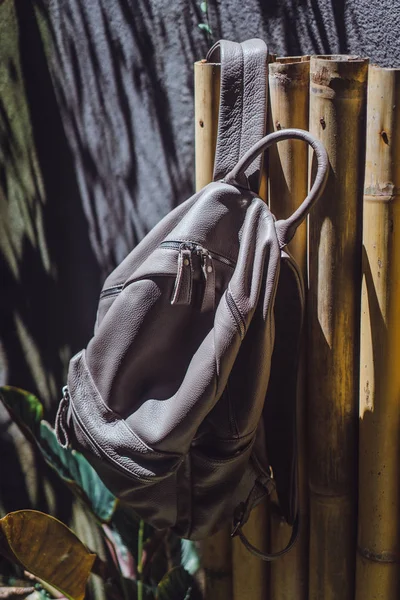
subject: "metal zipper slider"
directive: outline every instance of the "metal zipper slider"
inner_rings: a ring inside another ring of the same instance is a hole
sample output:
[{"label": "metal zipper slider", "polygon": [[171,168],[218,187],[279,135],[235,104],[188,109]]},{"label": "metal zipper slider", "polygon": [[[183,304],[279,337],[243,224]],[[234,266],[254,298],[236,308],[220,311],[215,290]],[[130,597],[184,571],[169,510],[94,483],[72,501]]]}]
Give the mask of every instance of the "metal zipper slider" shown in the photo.
[{"label": "metal zipper slider", "polygon": [[215,307],[215,269],[213,259],[208,251],[202,248],[201,251],[201,264],[205,282],[203,298],[202,302],[201,311],[213,311]]},{"label": "metal zipper slider", "polygon": [[193,278],[192,250],[184,244],[182,244],[179,250],[178,261],[178,267],[171,303],[173,305],[186,305],[191,303],[192,296]]}]

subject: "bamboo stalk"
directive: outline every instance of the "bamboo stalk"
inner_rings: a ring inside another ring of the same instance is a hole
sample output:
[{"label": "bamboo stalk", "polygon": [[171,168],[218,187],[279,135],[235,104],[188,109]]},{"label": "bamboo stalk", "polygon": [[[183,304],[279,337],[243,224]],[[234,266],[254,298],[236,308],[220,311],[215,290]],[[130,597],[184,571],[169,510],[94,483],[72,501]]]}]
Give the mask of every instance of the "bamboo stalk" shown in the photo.
[{"label": "bamboo stalk", "polygon": [[[307,596],[308,578],[308,481],[306,465],[305,410],[305,347],[303,348],[299,370],[298,411],[297,419],[299,464],[299,490],[301,533],[294,549],[279,560],[271,564],[270,596],[275,600],[305,600]],[[308,129],[309,117],[309,74],[310,70],[309,57],[284,57],[269,65],[269,92],[272,129],[297,128]],[[278,219],[286,218],[293,213],[307,195],[308,187],[308,147],[303,143],[296,140],[282,142],[271,148],[269,154],[269,182],[270,206],[273,213]],[[303,222],[289,246],[289,250],[297,262],[304,276],[306,276],[307,224]],[[278,551],[285,547],[290,537],[291,529],[272,512],[271,519],[271,551]]]},{"label": "bamboo stalk", "polygon": [[[233,541],[233,600],[266,600],[269,598],[268,591],[268,572],[266,563],[252,555],[245,547],[237,536]],[[267,551],[268,513],[268,505],[267,501],[262,501],[252,512],[248,522],[243,526],[243,531],[248,539],[258,548],[262,551]]]},{"label": "bamboo stalk", "polygon": [[[269,600],[269,579],[270,565],[251,555],[238,538],[234,538],[232,542],[233,559],[232,563],[233,575],[233,600],[241,600],[248,598],[254,600]],[[267,498],[253,510],[248,521],[243,528],[246,537],[259,549],[268,552],[269,526],[269,502]],[[261,175],[259,197],[268,202],[269,191],[268,187],[268,155],[265,155]],[[272,130],[269,124],[270,118],[270,111],[268,106],[267,123],[267,131]],[[277,59],[274,54],[269,54],[268,60],[269,64]]]},{"label": "bamboo stalk", "polygon": [[364,175],[365,119],[368,60],[355,57],[312,57],[310,65],[310,131],[325,144],[330,160],[330,174],[326,190],[310,217],[308,348],[309,440],[310,524],[309,600],[353,600],[355,572],[358,395],[359,383],[359,332],[361,281],[361,255],[362,195]]},{"label": "bamboo stalk", "polygon": [[400,496],[399,473],[400,437],[400,255],[400,70],[371,67],[369,73],[366,165],[364,207],[364,236],[360,369],[360,400],[359,513],[356,595],[356,600],[397,600],[400,596]]},{"label": "bamboo stalk", "polygon": [[195,63],[194,68],[195,100],[195,156],[196,190],[199,190],[213,180],[214,161],[218,127],[219,98],[220,94],[220,65],[209,63],[204,60]]},{"label": "bamboo stalk", "polygon": [[[202,543],[202,563],[206,574],[205,597],[215,600],[229,600],[250,597],[254,600],[267,600],[267,569],[265,564],[247,551],[238,539],[234,540],[233,549],[229,530],[225,529]],[[200,61],[195,64],[195,139],[196,165],[196,189],[200,189],[212,180],[214,159],[218,125],[220,74],[220,65]],[[244,530],[256,546],[266,550],[268,528],[266,503],[261,503],[252,513]],[[251,573],[251,585],[248,579]],[[234,574],[234,582],[232,578],[232,570]],[[249,585],[252,591],[250,596]]]},{"label": "bamboo stalk", "polygon": [[[309,61],[301,60],[297,57],[284,57],[269,65],[269,87],[272,131],[292,127],[308,129],[309,117]],[[308,187],[308,150],[306,144],[298,140],[287,140],[272,147],[269,151],[269,182],[270,206],[273,213],[278,219],[287,218],[297,208],[307,195]],[[303,223],[299,228],[288,248],[298,263],[305,276],[306,272],[307,224]]]},{"label": "bamboo stalk", "polygon": [[[196,190],[199,190],[213,180],[214,161],[218,126],[218,121],[220,86],[220,65],[209,63],[203,60],[195,63],[194,68],[195,96],[195,156]],[[232,600],[232,547],[229,527],[226,527],[215,535],[201,542],[202,565],[205,576],[203,584],[206,598],[218,600]]]},{"label": "bamboo stalk", "polygon": [[[268,204],[269,202],[269,152],[265,152],[263,157],[260,183],[259,196],[262,199]],[[266,132],[268,133],[272,131],[271,110],[270,104],[269,95],[267,97],[267,113]],[[276,62],[276,55],[269,53],[268,56],[268,63],[270,64]],[[268,80],[266,84],[268,87]]]}]

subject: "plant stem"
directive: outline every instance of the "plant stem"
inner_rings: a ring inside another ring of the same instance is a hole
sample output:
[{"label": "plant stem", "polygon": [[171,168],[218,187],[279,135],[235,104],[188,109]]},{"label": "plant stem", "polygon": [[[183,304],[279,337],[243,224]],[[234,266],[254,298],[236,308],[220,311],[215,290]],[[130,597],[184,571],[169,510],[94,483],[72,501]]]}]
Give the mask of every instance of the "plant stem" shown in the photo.
[{"label": "plant stem", "polygon": [[143,596],[142,563],[143,545],[144,527],[144,521],[140,520],[138,536],[138,565],[137,569],[138,573],[138,600],[143,600]]}]

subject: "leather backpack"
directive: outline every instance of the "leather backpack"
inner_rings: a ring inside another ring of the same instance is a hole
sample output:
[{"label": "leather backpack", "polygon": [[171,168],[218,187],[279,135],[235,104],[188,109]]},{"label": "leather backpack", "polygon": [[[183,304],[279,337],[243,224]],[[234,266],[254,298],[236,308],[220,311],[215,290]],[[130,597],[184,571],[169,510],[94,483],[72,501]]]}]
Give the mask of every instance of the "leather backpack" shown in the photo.
[{"label": "leather backpack", "polygon": [[[86,348],[70,360],[68,380],[55,422],[59,443],[72,446],[84,453],[110,490],[137,516],[158,529],[172,528],[179,536],[196,540],[205,538],[230,522],[233,535],[239,535],[248,548],[267,561],[287,551],[293,545],[298,529],[296,471],[296,371],[305,295],[300,271],[285,248],[323,190],[327,176],[327,155],[322,145],[307,132],[299,130],[281,130],[265,137],[267,49],[261,40],[252,40],[239,44],[223,41],[212,48],[208,59],[221,62],[221,95],[214,181],[169,213],[108,277],[101,292],[94,333]],[[292,138],[303,140],[313,148],[317,166],[315,179],[307,198],[289,219],[277,221],[258,195],[262,152],[274,143]],[[276,487],[281,514],[294,528],[288,547],[275,555],[262,554],[247,541],[241,530],[253,507]]]}]

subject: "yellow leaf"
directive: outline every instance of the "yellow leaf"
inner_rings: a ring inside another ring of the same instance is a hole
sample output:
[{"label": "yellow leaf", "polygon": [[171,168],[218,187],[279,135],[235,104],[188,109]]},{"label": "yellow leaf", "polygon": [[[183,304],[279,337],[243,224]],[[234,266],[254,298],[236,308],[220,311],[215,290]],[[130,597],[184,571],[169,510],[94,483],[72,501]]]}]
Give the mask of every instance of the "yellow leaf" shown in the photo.
[{"label": "yellow leaf", "polygon": [[72,531],[61,522],[53,517],[35,510],[21,510],[8,514],[0,520],[0,530],[4,537],[0,546],[4,546],[4,541],[7,541],[8,546],[6,554],[12,554],[23,567],[37,577],[53,586],[71,600],[84,600],[86,583],[96,558],[95,554],[90,553]]}]

